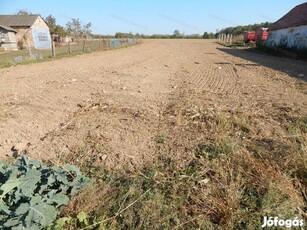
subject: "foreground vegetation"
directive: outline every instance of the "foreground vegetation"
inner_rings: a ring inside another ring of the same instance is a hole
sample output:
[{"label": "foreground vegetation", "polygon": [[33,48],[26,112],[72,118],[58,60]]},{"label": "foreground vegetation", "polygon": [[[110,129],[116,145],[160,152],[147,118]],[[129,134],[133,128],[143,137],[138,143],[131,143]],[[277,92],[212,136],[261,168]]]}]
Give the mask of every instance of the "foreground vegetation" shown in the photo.
[{"label": "foreground vegetation", "polygon": [[69,200],[68,196],[73,195],[88,183],[89,179],[83,176],[77,167],[66,164],[62,167],[54,166],[47,166],[36,160],[29,160],[27,156],[23,156],[12,165],[8,166],[0,162],[0,223],[1,229],[43,229],[53,224],[59,208],[67,204]]},{"label": "foreground vegetation", "polygon": [[[65,222],[64,229],[260,229],[263,221],[263,216],[278,216],[283,219],[306,218],[307,204],[306,188],[307,184],[307,143],[306,139],[307,127],[307,118],[299,115],[299,110],[277,105],[270,116],[274,123],[278,123],[278,131],[283,135],[273,134],[265,136],[259,130],[259,122],[267,122],[263,118],[255,116],[251,117],[239,111],[221,111],[200,107],[183,107],[171,108],[181,122],[177,124],[177,131],[172,131],[171,125],[162,128],[155,138],[156,148],[152,161],[146,162],[135,170],[128,169],[123,165],[121,170],[116,170],[105,167],[103,162],[99,163],[94,158],[101,150],[92,145],[80,147],[72,154],[61,160],[64,162],[68,161],[77,165],[89,176],[95,179],[95,184],[74,198],[66,209],[61,214],[59,221]],[[98,143],[99,139],[92,136],[90,143]],[[200,138],[202,132],[205,136]]]},{"label": "foreground vegetation", "polygon": [[[67,44],[63,46],[59,46],[55,48],[56,57],[52,57],[52,51],[48,49],[42,50],[32,50],[32,56],[30,55],[28,50],[25,49],[11,52],[0,53],[0,68],[7,68],[13,66],[30,64],[31,63],[36,63],[69,57],[93,52],[111,50],[115,49],[128,47],[135,44],[132,43],[130,44],[125,43],[119,46],[115,47],[107,47],[103,44],[102,44],[101,40],[92,40],[87,42],[83,48],[83,42],[75,43],[71,45],[70,52]],[[137,41],[138,44],[142,41]]]},{"label": "foreground vegetation", "polygon": [[306,59],[307,57],[307,49],[303,49],[299,50],[294,48],[288,48],[286,44],[284,45],[279,45],[275,47],[268,47],[263,43],[259,43],[258,45],[257,43],[256,49],[267,53],[273,55],[277,56],[293,58],[300,59]]}]

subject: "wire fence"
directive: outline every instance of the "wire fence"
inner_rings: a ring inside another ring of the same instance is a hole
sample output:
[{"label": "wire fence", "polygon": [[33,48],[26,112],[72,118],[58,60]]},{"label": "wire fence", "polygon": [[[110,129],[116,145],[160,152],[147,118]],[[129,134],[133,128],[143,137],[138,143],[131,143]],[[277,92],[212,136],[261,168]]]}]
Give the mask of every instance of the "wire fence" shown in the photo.
[{"label": "wire fence", "polygon": [[130,38],[126,39],[101,39],[85,40],[81,40],[77,42],[58,43],[52,42],[52,49],[44,50],[38,50],[29,48],[23,50],[15,51],[0,53],[0,68],[7,67],[14,65],[26,63],[37,62],[43,61],[47,59],[58,58],[67,56],[106,50],[113,49],[119,47],[126,47],[135,44],[139,41],[134,38]]}]

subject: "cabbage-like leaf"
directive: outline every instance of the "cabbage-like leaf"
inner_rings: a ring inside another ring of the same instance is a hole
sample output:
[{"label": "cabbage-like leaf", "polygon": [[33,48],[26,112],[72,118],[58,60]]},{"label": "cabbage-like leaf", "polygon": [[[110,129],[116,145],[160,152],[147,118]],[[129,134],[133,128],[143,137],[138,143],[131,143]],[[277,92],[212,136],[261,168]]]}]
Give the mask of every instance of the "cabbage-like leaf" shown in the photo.
[{"label": "cabbage-like leaf", "polygon": [[13,170],[9,178],[5,183],[1,185],[0,190],[0,199],[2,199],[6,194],[10,192],[14,189],[23,182],[21,180],[17,178],[18,172],[17,170]]},{"label": "cabbage-like leaf", "polygon": [[49,167],[38,161],[33,161],[24,156],[18,160],[12,165],[7,167],[0,163],[0,228],[18,230],[22,230],[26,229],[37,230],[44,229],[52,224],[56,218],[58,212],[58,208],[65,205],[69,202],[69,196],[79,191],[86,183],[89,179],[83,176],[78,168],[70,165],[66,165],[62,168],[57,166]]},{"label": "cabbage-like leaf", "polygon": [[24,195],[28,197],[33,195],[34,191],[37,187],[37,183],[41,180],[41,175],[40,171],[33,169],[31,169],[26,172],[26,173],[22,183],[19,186],[19,188]]}]

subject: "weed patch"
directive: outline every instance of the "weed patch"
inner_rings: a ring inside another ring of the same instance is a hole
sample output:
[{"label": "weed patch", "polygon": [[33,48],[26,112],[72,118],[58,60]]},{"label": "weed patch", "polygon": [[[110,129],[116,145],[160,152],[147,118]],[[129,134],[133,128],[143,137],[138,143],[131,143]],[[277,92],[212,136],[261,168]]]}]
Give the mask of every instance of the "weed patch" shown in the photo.
[{"label": "weed patch", "polygon": [[146,163],[135,170],[106,168],[96,159],[103,151],[102,145],[94,144],[89,139],[88,146],[81,148],[81,152],[69,157],[69,161],[75,162],[81,168],[96,180],[93,186],[72,199],[68,206],[59,216],[59,220],[68,220],[63,225],[63,229],[177,229],[260,229],[263,221],[263,216],[279,216],[286,219],[303,218],[307,209],[306,202],[306,170],[305,149],[306,140],[304,135],[305,127],[305,119],[297,116],[293,110],[285,110],[282,116],[273,117],[275,121],[281,123],[282,134],[285,138],[273,134],[269,137],[262,136],[257,125],[258,117],[249,116],[237,111],[220,111],[202,108],[183,109],[179,112],[174,105],[172,114],[177,118],[177,131],[172,132],[164,127],[163,132],[155,137],[156,151],[152,161]]}]

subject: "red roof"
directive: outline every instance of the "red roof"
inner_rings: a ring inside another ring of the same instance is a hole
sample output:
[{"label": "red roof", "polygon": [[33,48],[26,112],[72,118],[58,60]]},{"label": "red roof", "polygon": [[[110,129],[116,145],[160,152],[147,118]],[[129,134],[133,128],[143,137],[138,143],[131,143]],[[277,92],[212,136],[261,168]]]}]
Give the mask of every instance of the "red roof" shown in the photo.
[{"label": "red roof", "polygon": [[271,26],[270,26],[269,30],[276,30],[284,28],[294,27],[296,26],[307,25],[307,2],[297,6],[276,22]]}]

